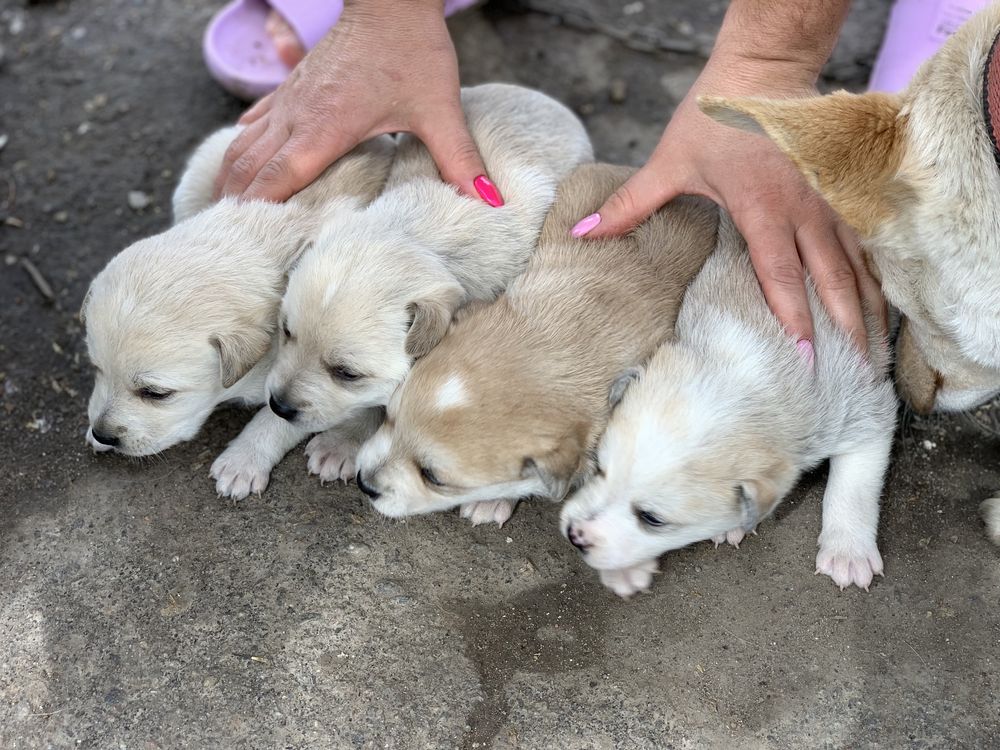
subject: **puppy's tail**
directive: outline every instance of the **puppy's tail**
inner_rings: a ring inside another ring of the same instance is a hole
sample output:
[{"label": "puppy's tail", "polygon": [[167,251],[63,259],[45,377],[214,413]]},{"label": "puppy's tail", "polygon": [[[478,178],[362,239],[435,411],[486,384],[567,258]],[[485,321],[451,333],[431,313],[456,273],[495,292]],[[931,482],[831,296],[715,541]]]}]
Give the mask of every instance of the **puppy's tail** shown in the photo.
[{"label": "puppy's tail", "polygon": [[242,130],[241,126],[231,126],[219,130],[212,134],[199,145],[189,159],[173,196],[174,223],[178,223],[196,214],[213,203],[214,181],[222,165],[225,153],[231,143]]}]

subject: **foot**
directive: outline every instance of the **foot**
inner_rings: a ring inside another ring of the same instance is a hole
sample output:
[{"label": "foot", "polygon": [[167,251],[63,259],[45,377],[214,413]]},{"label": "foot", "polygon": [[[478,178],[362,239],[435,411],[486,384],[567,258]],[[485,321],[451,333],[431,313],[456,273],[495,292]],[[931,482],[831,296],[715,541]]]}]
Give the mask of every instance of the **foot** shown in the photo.
[{"label": "foot", "polygon": [[463,504],[460,508],[460,514],[462,518],[469,519],[473,526],[495,522],[500,528],[510,518],[516,505],[516,501],[503,500],[486,501]]},{"label": "foot", "polygon": [[356,458],[361,445],[332,429],[313,437],[304,449],[308,459],[308,469],[311,474],[319,476],[321,483],[331,482],[339,480],[348,482],[357,475]]},{"label": "foot", "polygon": [[599,576],[602,583],[623,599],[627,599],[642,591],[648,590],[651,584],[653,574],[657,572],[658,565],[656,560],[649,560],[629,568],[610,570],[599,570]]},{"label": "foot", "polygon": [[1000,497],[994,497],[983,502],[980,507],[980,511],[986,525],[988,538],[995,544],[1000,545]]},{"label": "foot", "polygon": [[[740,544],[746,536],[746,532],[742,527],[738,527],[721,534],[713,536],[711,540],[717,548],[720,544],[727,543],[738,549]],[[752,529],[750,533],[756,535],[756,531]]]},{"label": "foot", "polygon": [[855,585],[867,591],[875,575],[883,575],[883,562],[875,541],[864,541],[845,533],[837,534],[820,534],[820,548],[816,560],[816,575],[821,573],[830,577],[842,590],[851,585]]},{"label": "foot", "polygon": [[276,11],[271,11],[267,19],[265,27],[267,33],[271,38],[279,57],[289,68],[293,68],[304,58],[306,51],[294,30],[286,20]]},{"label": "foot", "polygon": [[271,465],[260,461],[252,449],[247,449],[240,445],[231,445],[213,463],[210,470],[210,477],[216,480],[216,488],[219,496],[240,500],[252,493],[260,495],[268,486]]}]

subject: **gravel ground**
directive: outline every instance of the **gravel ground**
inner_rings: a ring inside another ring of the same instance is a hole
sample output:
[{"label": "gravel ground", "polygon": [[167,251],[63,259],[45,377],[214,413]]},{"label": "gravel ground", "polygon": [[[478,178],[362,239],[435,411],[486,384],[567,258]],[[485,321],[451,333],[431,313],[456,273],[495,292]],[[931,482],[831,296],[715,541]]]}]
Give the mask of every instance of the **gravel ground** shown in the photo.
[{"label": "gravel ground", "polygon": [[[241,107],[213,84],[200,62],[199,37],[218,1],[86,0],[31,3],[0,0],[0,467],[0,748],[610,748],[997,747],[1000,727],[1000,552],[985,540],[975,507],[999,482],[994,410],[970,419],[903,420],[885,496],[881,541],[887,573],[869,592],[842,591],[812,573],[824,472],[808,476],[776,516],[738,550],[701,545],[668,556],[652,593],[625,604],[606,592],[556,532],[556,507],[524,503],[505,529],[472,528],[450,513],[393,524],[374,517],[354,488],[318,486],[297,450],[279,467],[265,496],[234,505],[215,498],[207,465],[249,416],[241,411],[221,412],[197,439],[152,461],[93,456],[83,443],[90,381],[76,313],[89,279],[122,247],[167,225],[170,194],[186,154],[208,131],[235,118]],[[466,81],[511,80],[542,88],[582,113],[602,159],[639,164],[655,143],[664,121],[695,76],[724,4],[682,0],[643,3],[526,1],[527,13],[506,2],[467,12],[452,23]],[[860,2],[826,84],[862,85],[884,21],[886,3]],[[665,52],[665,41],[690,41],[695,54]],[[33,280],[24,261],[48,282],[49,295]]]}]

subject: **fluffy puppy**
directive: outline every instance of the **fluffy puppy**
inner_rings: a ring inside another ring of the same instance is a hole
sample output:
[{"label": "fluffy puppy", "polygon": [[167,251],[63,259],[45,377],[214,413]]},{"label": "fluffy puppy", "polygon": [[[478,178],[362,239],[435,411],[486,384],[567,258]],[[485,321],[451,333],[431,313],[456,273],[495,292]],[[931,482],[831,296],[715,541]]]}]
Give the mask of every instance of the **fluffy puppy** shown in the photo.
[{"label": "fluffy puppy", "polygon": [[[1000,4],[994,4],[966,22],[920,70],[902,95],[839,93],[814,99],[779,101],[706,99],[701,108],[721,122],[763,132],[782,148],[837,211],[860,232],[871,270],[879,278],[887,299],[905,315],[897,340],[896,380],[902,395],[917,411],[958,411],[972,408],[1000,393],[1000,317],[997,313],[1000,285],[1000,154],[996,147],[1000,133]],[[982,508],[992,539],[1000,544],[1000,499],[992,498]]]},{"label": "fluffy puppy", "polygon": [[139,241],[115,256],[93,281],[81,308],[89,354],[95,370],[95,384],[88,406],[90,425],[86,439],[94,449],[134,456],[152,455],[194,436],[216,405],[231,399],[260,404],[287,270],[317,229],[326,209],[361,206],[377,196],[388,174],[395,145],[387,136],[360,147],[329,169],[312,187],[284,205],[226,199],[212,204],[212,181],[238,128],[227,128],[209,137],[193,155],[174,195],[175,225],[161,234]]},{"label": "fluffy puppy", "polygon": [[751,266],[745,245],[726,214],[720,220],[719,245],[687,292],[678,318],[675,342],[665,343],[625,390],[598,447],[596,476],[565,504],[561,518],[563,532],[613,591],[625,597],[649,586],[658,555],[707,538],[736,543],[776,507],[804,471],[830,457],[830,465],[816,567],[842,587],[853,584],[866,588],[884,566],[876,545],[878,503],[893,436],[896,404],[888,372],[887,348],[881,333],[870,328],[870,351],[864,356],[830,320],[810,288],[810,301],[815,327],[815,361],[805,360],[768,309]]},{"label": "fluffy puppy", "polygon": [[385,423],[359,454],[358,483],[378,512],[394,517],[464,506],[461,513],[476,523],[492,521],[502,524],[510,515],[518,498],[533,496],[561,500],[590,473],[590,455],[609,413],[608,390],[616,376],[645,360],[673,328],[683,291],[714,245],[718,211],[709,202],[692,198],[675,200],[626,237],[588,241],[574,240],[568,233],[575,220],[595,209],[626,180],[632,170],[608,165],[589,165],[578,168],[560,187],[559,196],[544,225],[538,248],[527,269],[496,302],[465,307],[439,345],[417,363],[390,401]]},{"label": "fluffy puppy", "polygon": [[512,85],[490,84],[463,90],[462,101],[468,124],[490,174],[507,202],[500,209],[461,195],[442,181],[427,150],[413,137],[402,138],[384,194],[364,210],[337,213],[293,271],[281,307],[281,343],[277,359],[266,383],[272,414],[262,412],[216,462],[216,472],[253,485],[262,484],[281,455],[309,433],[336,427],[347,432],[343,440],[320,438],[307,445],[311,468],[324,479],[352,479],[357,446],[375,427],[394,388],[404,379],[414,359],[427,353],[443,335],[455,310],[466,301],[492,299],[523,269],[534,248],[544,216],[553,199],[558,182],[577,165],[592,158],[591,144],[579,120],[565,107],[541,93]]}]

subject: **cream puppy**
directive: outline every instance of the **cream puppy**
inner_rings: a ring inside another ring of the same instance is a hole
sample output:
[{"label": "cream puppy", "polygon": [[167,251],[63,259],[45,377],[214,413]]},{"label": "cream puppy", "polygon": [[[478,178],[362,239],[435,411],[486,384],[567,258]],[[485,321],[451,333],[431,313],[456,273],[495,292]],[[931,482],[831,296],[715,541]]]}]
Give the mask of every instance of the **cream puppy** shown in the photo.
[{"label": "cream puppy", "polygon": [[639,373],[611,417],[597,450],[597,475],[564,505],[561,529],[613,591],[625,597],[648,587],[658,557],[667,551],[706,539],[737,541],[774,510],[804,471],[829,457],[830,465],[816,567],[842,587],[852,584],[865,588],[884,567],[876,543],[879,497],[893,437],[896,404],[888,370],[887,348],[881,335],[872,330],[869,355],[856,352],[847,336],[834,326],[813,293],[810,298],[815,325],[815,362],[805,360],[769,311],[749,261],[745,245],[727,216],[721,217],[719,245],[686,294],[677,323],[677,341],[665,343]]},{"label": "cream puppy", "polygon": [[507,202],[500,209],[461,195],[441,180],[427,150],[411,136],[401,140],[385,192],[363,211],[344,211],[334,217],[292,272],[281,307],[281,345],[266,383],[272,414],[262,411],[216,462],[215,471],[256,487],[263,483],[281,456],[306,435],[335,427],[345,430],[343,439],[318,438],[307,446],[311,468],[324,479],[353,478],[355,453],[361,440],[372,432],[391,393],[407,374],[414,359],[427,353],[443,335],[455,310],[464,302],[495,298],[524,267],[534,248],[542,222],[559,180],[577,165],[593,158],[590,143],[583,126],[568,109],[541,93],[512,85],[490,84],[463,90],[462,101],[468,124],[490,174]]},{"label": "cream puppy", "polygon": [[176,225],[161,234],[139,241],[117,255],[93,281],[82,306],[89,355],[95,369],[95,385],[88,407],[90,426],[86,439],[97,450],[137,456],[152,455],[194,436],[215,407],[226,400],[262,403],[264,379],[270,362],[278,308],[288,269],[329,209],[360,207],[375,197],[385,183],[395,146],[387,136],[360,147],[328,170],[312,187],[284,205],[226,199],[212,205],[212,183],[225,151],[238,129],[228,128],[209,137],[193,155],[174,196]]},{"label": "cream puppy", "polygon": [[378,512],[394,517],[464,506],[461,513],[475,523],[494,521],[501,524],[509,517],[518,498],[533,496],[561,500],[590,473],[590,455],[610,411],[608,392],[614,377],[645,360],[662,340],[671,334],[683,291],[715,244],[718,210],[706,201],[688,198],[672,202],[627,237],[583,242],[570,237],[569,230],[579,217],[593,211],[630,176],[631,169],[588,164],[577,169],[560,187],[558,199],[546,220],[536,253],[525,271],[496,302],[463,308],[440,345],[419,361],[390,400],[385,423],[359,454],[358,483]]},{"label": "cream puppy", "polygon": [[[970,409],[1000,393],[1000,153],[996,148],[1000,134],[1000,4],[994,4],[969,20],[917,74],[901,96],[839,94],[804,100],[777,101],[705,99],[701,107],[720,121],[766,133],[795,163],[840,214],[860,232],[872,272],[880,279],[886,298],[905,316],[897,341],[896,381],[904,398],[918,411]],[[982,506],[991,538],[1000,544],[1000,499],[994,497]]]}]

